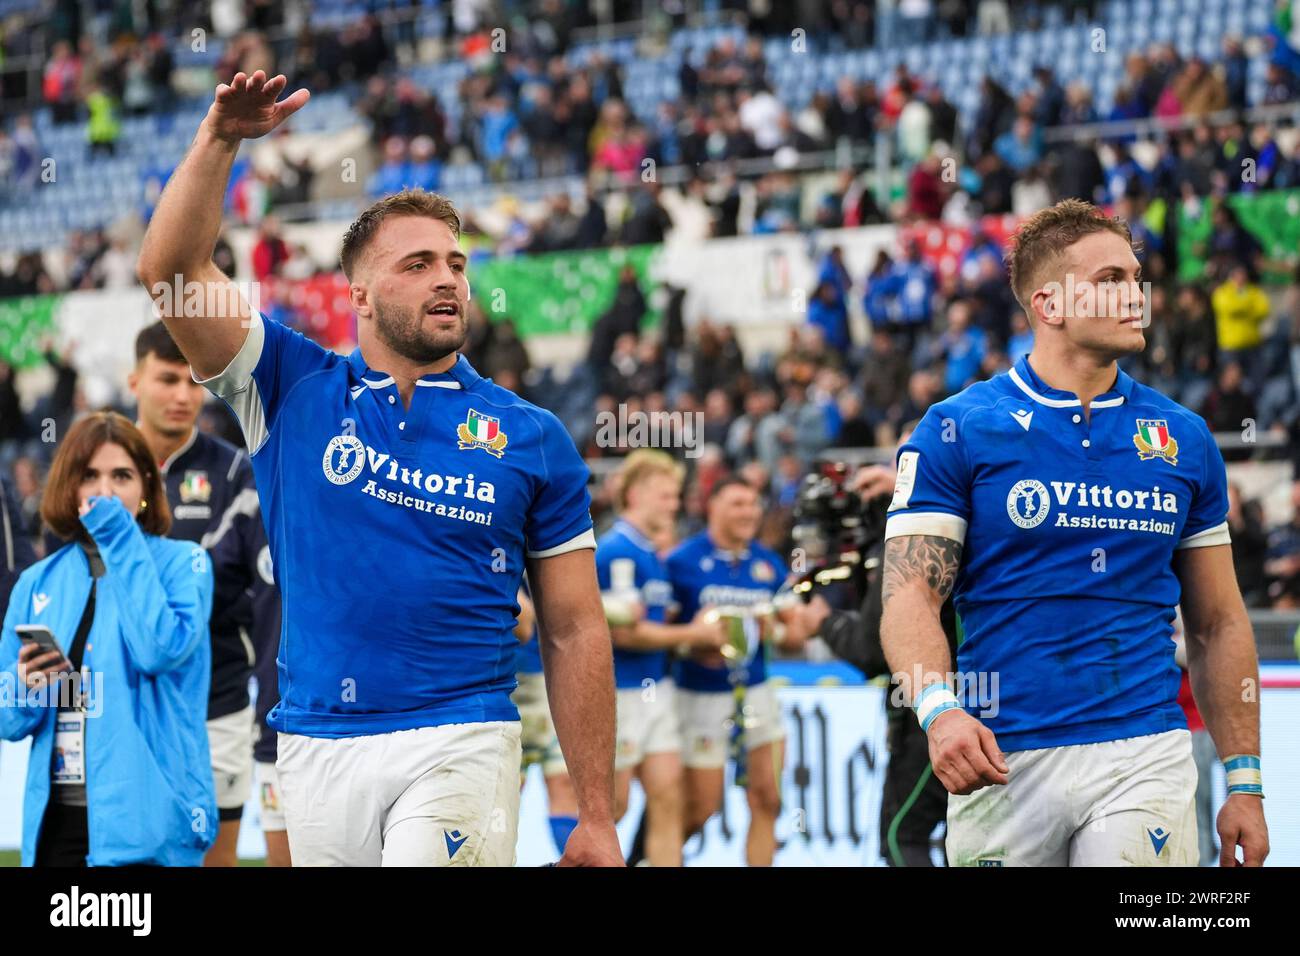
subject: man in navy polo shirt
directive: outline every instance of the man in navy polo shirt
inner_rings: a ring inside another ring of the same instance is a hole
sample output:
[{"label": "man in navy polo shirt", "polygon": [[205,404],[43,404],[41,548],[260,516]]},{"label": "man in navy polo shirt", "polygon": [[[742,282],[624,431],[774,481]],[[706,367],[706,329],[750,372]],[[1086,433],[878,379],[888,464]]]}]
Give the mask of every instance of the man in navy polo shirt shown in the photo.
[{"label": "man in navy polo shirt", "polygon": [[[1235,579],[1229,542],[1225,466],[1204,420],[1117,369],[1117,359],[1144,348],[1144,300],[1128,227],[1070,199],[1026,220],[1009,255],[1012,288],[1034,325],[1035,348],[1009,371],[933,406],[900,451],[884,551],[882,641],[888,660],[928,736],[932,766],[949,793],[947,852],[952,865],[1196,865],[1198,843],[1194,800],[1197,774],[1185,719],[1176,699],[1180,680],[1171,637],[1175,608],[1181,603],[1187,630],[1188,662],[1195,696],[1228,771],[1228,798],[1217,820],[1225,865],[1262,863],[1268,851],[1259,764],[1258,668],[1253,635]],[[955,675],[938,613],[950,592],[963,627]]]},{"label": "man in navy polo shirt", "polygon": [[[557,418],[478,375],[458,351],[465,339],[469,289],[458,214],[447,199],[415,189],[389,197],[364,212],[345,234],[340,263],[349,280],[360,346],[350,357],[338,356],[252,311],[211,261],[227,180],[241,140],[270,132],[307,101],[304,89],[276,103],[287,81],[258,72],[221,85],[188,155],[168,183],[146,235],[137,268],[196,375],[237,412],[251,457],[284,610],[278,665],[281,698],[267,720],[280,733],[276,768],[294,865],[512,865],[519,803],[520,724],[513,702],[517,595],[526,565],[537,609],[555,724],[579,800],[579,819],[561,863],[621,865],[611,811],[614,705],[610,640],[596,583],[586,467]],[[173,287],[177,279],[204,292],[202,316],[180,315],[173,302],[198,300]]]}]

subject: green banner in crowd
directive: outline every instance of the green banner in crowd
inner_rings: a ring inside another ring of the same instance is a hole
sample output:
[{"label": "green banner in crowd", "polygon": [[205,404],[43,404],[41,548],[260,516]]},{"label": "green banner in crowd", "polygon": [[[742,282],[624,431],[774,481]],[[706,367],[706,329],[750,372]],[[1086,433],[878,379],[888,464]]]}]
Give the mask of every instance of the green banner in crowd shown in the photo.
[{"label": "green banner in crowd", "polygon": [[[1300,248],[1300,189],[1230,195],[1226,200],[1244,228],[1259,241],[1269,262],[1264,266],[1262,279],[1267,282],[1288,282],[1293,271],[1295,257]],[[1208,245],[1212,230],[1212,202],[1202,201],[1198,215],[1190,215],[1184,207],[1180,207],[1178,250],[1179,254],[1178,280],[1185,283],[1202,278],[1208,256]]]},{"label": "green banner in crowd", "polygon": [[54,330],[54,315],[62,296],[55,294],[14,298],[0,298],[0,359],[19,369],[24,369],[43,363],[41,344],[43,338]]},{"label": "green banner in crowd", "polygon": [[[611,304],[617,288],[619,272],[626,262],[635,269],[640,287],[650,303],[644,327],[655,327],[661,316],[653,296],[652,269],[661,248],[658,244],[623,248],[475,260],[470,270],[473,295],[493,321],[510,317],[523,337],[561,333],[586,333]],[[0,359],[22,369],[42,363],[41,340],[54,329],[54,319],[63,295],[0,299]]]},{"label": "green banner in crowd", "polygon": [[[641,289],[649,301],[655,285],[651,280],[651,268],[661,248],[658,244],[630,247],[476,260],[471,265],[470,274],[473,296],[493,321],[509,316],[522,337],[561,333],[586,333],[613,302],[621,267],[629,262],[636,271]],[[659,309],[652,301],[645,325],[650,328],[659,322]]]}]

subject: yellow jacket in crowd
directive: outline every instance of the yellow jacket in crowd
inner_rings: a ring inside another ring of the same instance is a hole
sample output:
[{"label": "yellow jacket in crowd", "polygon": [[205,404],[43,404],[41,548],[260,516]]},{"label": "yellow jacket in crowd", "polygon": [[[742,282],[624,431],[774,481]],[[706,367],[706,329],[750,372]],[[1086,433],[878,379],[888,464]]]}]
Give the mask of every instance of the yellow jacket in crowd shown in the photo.
[{"label": "yellow jacket in crowd", "polygon": [[1269,315],[1270,305],[1266,294],[1259,285],[1248,282],[1241,286],[1230,280],[1218,286],[1212,294],[1212,304],[1215,316],[1219,349],[1233,351],[1253,348],[1259,345],[1262,339],[1260,328]]}]

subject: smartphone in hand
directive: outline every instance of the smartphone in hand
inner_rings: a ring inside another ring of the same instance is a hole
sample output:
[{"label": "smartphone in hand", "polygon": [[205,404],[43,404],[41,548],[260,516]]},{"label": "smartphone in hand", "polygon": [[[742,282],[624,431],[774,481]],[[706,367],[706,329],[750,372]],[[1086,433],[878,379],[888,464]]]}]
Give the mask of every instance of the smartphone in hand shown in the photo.
[{"label": "smartphone in hand", "polygon": [[58,644],[54,634],[49,628],[43,625],[16,625],[15,630],[24,645],[33,644],[37,645],[42,655],[48,652],[55,652],[64,657],[61,647]]}]

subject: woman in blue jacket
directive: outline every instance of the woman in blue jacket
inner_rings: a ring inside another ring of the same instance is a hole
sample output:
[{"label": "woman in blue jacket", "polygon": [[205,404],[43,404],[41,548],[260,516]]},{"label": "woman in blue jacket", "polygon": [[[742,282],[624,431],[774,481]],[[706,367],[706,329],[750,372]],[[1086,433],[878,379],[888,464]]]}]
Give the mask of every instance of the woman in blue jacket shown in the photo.
[{"label": "woman in blue jacket", "polygon": [[[139,430],[120,414],[99,411],[71,427],[54,459],[42,504],[42,518],[68,544],[23,572],[14,588],[0,635],[0,697],[0,737],[13,741],[32,736],[24,805],[22,857],[23,865],[200,865],[218,826],[205,723],[210,666],[207,625],[213,594],[212,572],[205,552],[193,543],[166,539],[171,520],[160,473]],[[43,625],[53,632],[61,652],[20,641],[17,626]]]}]

